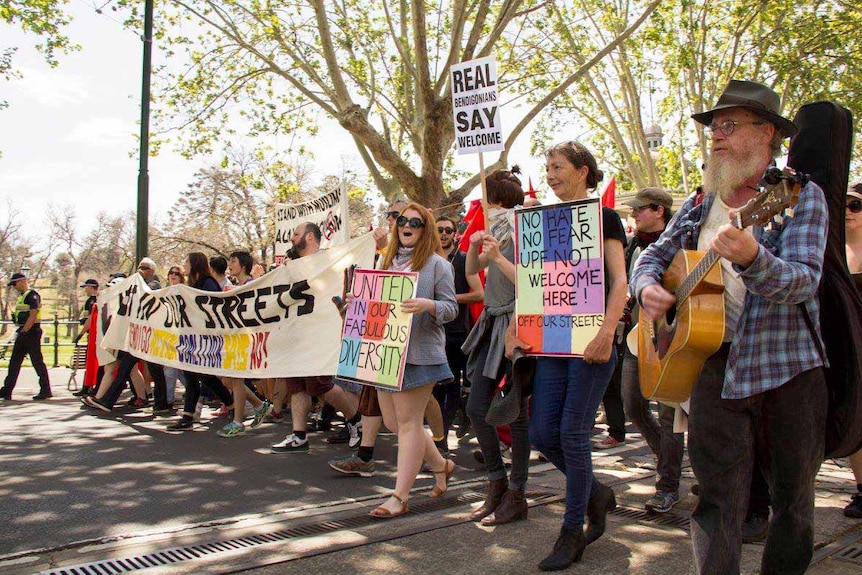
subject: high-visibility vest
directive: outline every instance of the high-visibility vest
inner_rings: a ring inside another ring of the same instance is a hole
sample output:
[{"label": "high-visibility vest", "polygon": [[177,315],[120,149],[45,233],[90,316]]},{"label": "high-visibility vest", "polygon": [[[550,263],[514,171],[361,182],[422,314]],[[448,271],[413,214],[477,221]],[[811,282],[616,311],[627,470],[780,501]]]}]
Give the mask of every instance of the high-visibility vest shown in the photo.
[{"label": "high-visibility vest", "polygon": [[[24,325],[29,317],[29,314],[33,311],[30,305],[25,302],[25,298],[34,290],[28,289],[27,291],[19,295],[16,301],[15,312],[16,325]],[[35,311],[36,315],[36,323],[40,323],[41,317],[41,308],[37,308]]]}]

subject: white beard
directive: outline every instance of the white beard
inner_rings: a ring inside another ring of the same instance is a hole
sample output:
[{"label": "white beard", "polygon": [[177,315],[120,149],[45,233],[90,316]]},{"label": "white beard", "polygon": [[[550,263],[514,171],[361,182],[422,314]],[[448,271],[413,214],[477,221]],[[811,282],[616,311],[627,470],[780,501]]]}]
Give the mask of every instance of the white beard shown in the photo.
[{"label": "white beard", "polygon": [[735,155],[728,158],[717,158],[710,156],[707,160],[703,176],[704,182],[704,189],[708,192],[717,192],[722,199],[726,201],[733,191],[740,187],[747,181],[762,174],[765,168],[764,161],[755,154],[749,154],[738,160]]}]

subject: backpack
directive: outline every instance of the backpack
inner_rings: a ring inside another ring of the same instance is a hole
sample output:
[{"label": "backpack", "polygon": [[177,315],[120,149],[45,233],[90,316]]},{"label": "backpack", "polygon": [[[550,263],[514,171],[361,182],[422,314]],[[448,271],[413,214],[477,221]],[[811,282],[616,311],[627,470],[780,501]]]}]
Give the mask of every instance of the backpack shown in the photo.
[{"label": "backpack", "polygon": [[818,292],[822,333],[825,346],[825,354],[830,366],[824,370],[828,391],[828,407],[825,448],[826,458],[846,457],[862,448],[862,296],[850,277],[845,257],[845,199],[849,181],[849,167],[852,144],[852,115],[849,110],[830,102],[821,101],[801,106],[793,121],[800,129],[790,142],[787,165],[807,175],[824,191],[828,207],[829,225],[822,275]]}]

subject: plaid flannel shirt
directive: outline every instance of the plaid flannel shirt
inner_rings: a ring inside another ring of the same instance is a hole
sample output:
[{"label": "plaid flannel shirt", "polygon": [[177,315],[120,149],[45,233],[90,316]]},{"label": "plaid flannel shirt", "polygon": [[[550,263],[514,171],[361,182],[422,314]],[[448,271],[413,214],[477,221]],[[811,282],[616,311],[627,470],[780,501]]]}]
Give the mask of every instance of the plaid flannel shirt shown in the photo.
[{"label": "plaid flannel shirt", "polygon": [[[743,309],[736,332],[731,340],[722,393],[723,399],[741,399],[779,387],[800,373],[825,364],[806,321],[801,306],[806,308],[822,348],[823,344],[820,330],[818,290],[822,269],[828,226],[828,211],[823,191],[812,181],[802,188],[791,218],[786,212],[781,221],[773,221],[771,226],[753,228],[754,239],[760,244],[758,254],[747,270],[733,264],[747,288]],[[647,285],[660,283],[662,275],[679,249],[696,250],[698,238],[714,200],[714,194],[707,194],[698,206],[694,196],[689,197],[671,221],[661,237],[641,254],[631,278],[630,288],[640,301],[640,293]]]}]

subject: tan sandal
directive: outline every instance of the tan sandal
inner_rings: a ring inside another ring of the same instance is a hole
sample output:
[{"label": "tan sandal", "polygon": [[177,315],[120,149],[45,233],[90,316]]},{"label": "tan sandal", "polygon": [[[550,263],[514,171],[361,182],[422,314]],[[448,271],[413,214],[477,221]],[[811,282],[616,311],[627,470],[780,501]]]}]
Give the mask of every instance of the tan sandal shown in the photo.
[{"label": "tan sandal", "polygon": [[436,483],[429,493],[429,497],[436,498],[443,496],[448,489],[448,482],[450,478],[454,473],[456,467],[454,461],[447,459],[444,464],[444,468],[439,471],[434,471],[435,479],[437,475],[445,474],[445,488],[440,488]]},{"label": "tan sandal", "polygon": [[398,512],[393,512],[382,506],[382,505],[370,512],[370,516],[377,518],[388,519],[402,515],[410,511],[407,503],[400,497],[394,493],[390,496],[396,499],[402,508]]}]

